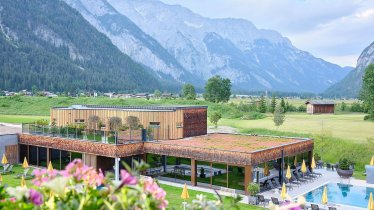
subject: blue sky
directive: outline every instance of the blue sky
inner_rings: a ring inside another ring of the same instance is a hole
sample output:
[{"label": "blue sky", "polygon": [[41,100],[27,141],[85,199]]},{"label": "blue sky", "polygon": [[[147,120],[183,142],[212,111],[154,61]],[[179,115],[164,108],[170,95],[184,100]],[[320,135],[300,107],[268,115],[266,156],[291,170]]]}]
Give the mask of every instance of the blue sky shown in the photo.
[{"label": "blue sky", "polygon": [[218,18],[232,17],[233,18],[244,18],[254,23],[258,28],[269,29],[274,29],[290,39],[294,45],[300,49],[305,50],[311,53],[315,56],[343,66],[355,66],[358,57],[365,47],[374,41],[374,0],[160,0],[168,4],[179,4],[205,17]]}]

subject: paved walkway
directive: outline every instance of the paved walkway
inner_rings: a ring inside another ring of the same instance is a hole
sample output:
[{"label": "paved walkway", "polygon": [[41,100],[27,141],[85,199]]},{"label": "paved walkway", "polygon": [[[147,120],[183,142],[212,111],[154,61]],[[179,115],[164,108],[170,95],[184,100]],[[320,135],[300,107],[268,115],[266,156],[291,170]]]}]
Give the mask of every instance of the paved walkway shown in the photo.
[{"label": "paved walkway", "polygon": [[21,133],[22,129],[22,126],[19,124],[0,123],[0,135],[11,134]]}]

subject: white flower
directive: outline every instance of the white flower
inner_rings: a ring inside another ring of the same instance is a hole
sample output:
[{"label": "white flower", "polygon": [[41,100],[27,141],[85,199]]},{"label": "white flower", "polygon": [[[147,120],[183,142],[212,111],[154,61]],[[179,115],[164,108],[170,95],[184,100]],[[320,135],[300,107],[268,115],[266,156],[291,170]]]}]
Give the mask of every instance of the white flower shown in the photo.
[{"label": "white flower", "polygon": [[49,189],[57,195],[59,196],[63,196],[65,193],[66,187],[69,180],[69,178],[65,177],[58,177],[52,180],[42,184],[43,187],[45,187]]},{"label": "white flower", "polygon": [[17,187],[13,188],[15,187],[8,187],[6,190],[8,194],[12,197],[14,197],[17,199],[15,200],[20,200],[24,197],[28,198],[29,196],[29,191],[26,187],[17,186]]}]

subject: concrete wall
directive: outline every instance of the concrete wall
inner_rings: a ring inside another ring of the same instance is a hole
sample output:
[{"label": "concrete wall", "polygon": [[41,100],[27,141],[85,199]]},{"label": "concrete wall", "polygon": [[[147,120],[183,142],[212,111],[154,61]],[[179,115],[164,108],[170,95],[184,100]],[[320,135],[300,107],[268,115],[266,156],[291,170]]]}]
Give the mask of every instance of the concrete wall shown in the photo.
[{"label": "concrete wall", "polygon": [[[6,148],[7,146],[11,146],[18,145],[18,135],[16,134],[3,134],[5,135],[0,135],[0,158],[2,158],[4,153],[6,152]],[[18,162],[18,151],[17,149],[16,154],[11,154],[13,155],[6,154],[9,162],[13,164]],[[9,157],[11,156],[14,157],[14,158]],[[15,160],[13,159],[15,158]]]},{"label": "concrete wall", "polygon": [[368,165],[365,166],[366,170],[366,179],[368,184],[374,184],[374,166]]}]

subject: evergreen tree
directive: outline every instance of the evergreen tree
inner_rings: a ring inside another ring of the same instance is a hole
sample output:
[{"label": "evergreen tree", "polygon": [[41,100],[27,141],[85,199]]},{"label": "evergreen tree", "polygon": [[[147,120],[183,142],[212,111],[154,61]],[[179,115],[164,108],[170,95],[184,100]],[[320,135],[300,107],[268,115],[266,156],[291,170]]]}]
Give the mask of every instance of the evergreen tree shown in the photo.
[{"label": "evergreen tree", "polygon": [[284,100],[284,98],[282,98],[281,101],[280,105],[282,108],[285,113],[286,111],[286,107],[287,109],[286,104]]},{"label": "evergreen tree", "polygon": [[258,109],[260,113],[266,113],[266,100],[264,96],[262,95],[259,102],[259,107]]},{"label": "evergreen tree", "polygon": [[204,98],[207,102],[208,101],[216,103],[223,102],[228,102],[230,98],[231,92],[231,81],[228,79],[221,78],[220,76],[214,76],[207,81],[205,88]]},{"label": "evergreen tree", "polygon": [[283,124],[285,120],[285,116],[284,111],[282,107],[283,106],[278,105],[275,110],[273,118],[273,121],[274,123],[277,128],[277,129]]},{"label": "evergreen tree", "polygon": [[277,104],[275,95],[273,93],[272,98],[270,109],[270,112],[273,113],[274,113],[275,109]]},{"label": "evergreen tree", "polygon": [[185,99],[192,100],[196,100],[196,94],[195,87],[191,84],[184,84],[183,87],[182,91],[182,95]]},{"label": "evergreen tree", "polygon": [[363,105],[368,108],[367,109],[368,115],[363,119],[367,119],[374,120],[374,64],[370,64],[365,70],[365,74],[363,78],[363,83],[361,91],[360,98],[363,102]]}]

